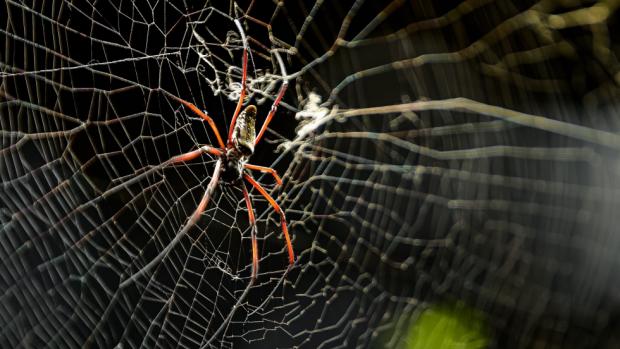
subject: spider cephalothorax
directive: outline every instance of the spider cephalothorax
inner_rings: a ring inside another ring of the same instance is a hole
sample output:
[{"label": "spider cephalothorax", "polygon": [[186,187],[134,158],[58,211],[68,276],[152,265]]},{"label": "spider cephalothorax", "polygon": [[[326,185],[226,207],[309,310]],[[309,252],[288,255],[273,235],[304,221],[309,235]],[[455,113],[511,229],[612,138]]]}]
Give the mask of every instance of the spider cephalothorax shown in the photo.
[{"label": "spider cephalothorax", "polygon": [[[212,176],[199,204],[184,226],[170,243],[152,260],[121,284],[126,285],[128,281],[134,280],[158,264],[198,220],[206,208],[210,199],[221,180],[228,185],[237,185],[242,190],[247,207],[251,230],[252,252],[252,265],[251,284],[256,279],[258,271],[258,246],[256,236],[256,223],[251,200],[243,178],[264,197],[280,216],[280,223],[285,240],[288,254],[289,266],[293,265],[295,258],[283,210],[269,194],[250,174],[251,169],[272,175],[278,185],[282,184],[282,180],[274,169],[267,167],[249,164],[248,160],[254,152],[255,147],[261,139],[277,109],[285,93],[288,83],[285,79],[258,134],[255,127],[257,110],[254,105],[249,105],[241,112],[246,93],[247,68],[248,62],[247,40],[239,21],[234,20],[241,33],[243,42],[243,56],[242,77],[240,97],[233,116],[226,143],[224,143],[212,118],[193,104],[171,94],[165,93],[206,121],[214,133],[219,144],[219,148],[208,145],[204,145],[196,149],[180,155],[175,156],[165,162],[162,166],[189,161],[206,154],[210,154],[217,159]],[[276,51],[276,56],[284,73],[284,66],[280,57]]]}]

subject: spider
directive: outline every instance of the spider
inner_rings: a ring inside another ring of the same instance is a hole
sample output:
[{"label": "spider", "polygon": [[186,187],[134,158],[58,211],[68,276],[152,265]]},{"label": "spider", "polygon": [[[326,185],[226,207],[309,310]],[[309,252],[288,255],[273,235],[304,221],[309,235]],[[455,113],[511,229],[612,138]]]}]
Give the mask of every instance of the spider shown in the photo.
[{"label": "spider", "polygon": [[191,227],[196,223],[203,212],[220,181],[227,185],[237,185],[241,188],[248,211],[251,232],[252,260],[251,283],[256,280],[258,272],[258,247],[256,238],[257,228],[252,203],[244,179],[260,192],[280,216],[281,228],[286,241],[288,254],[289,268],[294,264],[295,258],[284,212],[278,204],[267,192],[251,175],[249,171],[253,170],[271,174],[278,185],[282,185],[282,180],[274,169],[247,163],[250,158],[276,112],[288,85],[287,79],[284,80],[268,114],[257,136],[255,126],[257,110],[256,106],[250,105],[241,111],[246,94],[246,88],[248,57],[247,41],[239,20],[234,20],[241,34],[243,45],[242,79],[240,96],[231,123],[226,144],[224,143],[212,118],[193,104],[169,93],[164,92],[169,96],[187,108],[207,122],[216,137],[219,147],[204,145],[195,150],[172,157],[160,166],[187,162],[205,154],[209,154],[217,158],[213,174],[200,202],[195,210],[179,233],[175,237],[155,258],[123,283],[134,280],[152,268],[167,255],[170,250],[174,247]]}]

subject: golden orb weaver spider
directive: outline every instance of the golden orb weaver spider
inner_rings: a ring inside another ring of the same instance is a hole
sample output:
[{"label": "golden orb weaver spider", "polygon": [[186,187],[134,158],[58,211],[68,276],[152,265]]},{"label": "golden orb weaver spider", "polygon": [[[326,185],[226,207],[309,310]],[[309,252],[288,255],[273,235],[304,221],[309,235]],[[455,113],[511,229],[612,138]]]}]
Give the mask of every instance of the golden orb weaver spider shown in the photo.
[{"label": "golden orb weaver spider", "polygon": [[251,284],[256,280],[258,273],[258,246],[256,236],[256,223],[251,200],[243,179],[249,182],[264,197],[280,216],[281,228],[286,241],[289,263],[289,269],[294,263],[295,257],[288,229],[284,212],[278,204],[256,180],[249,174],[248,170],[255,170],[272,175],[278,185],[282,185],[282,180],[274,169],[247,163],[270,123],[283,97],[289,82],[285,79],[257,136],[255,129],[257,109],[255,105],[249,105],[241,112],[246,94],[246,88],[248,57],[247,39],[239,20],[234,21],[241,34],[243,45],[242,79],[240,96],[231,123],[225,145],[212,118],[193,104],[167,92],[163,92],[180,103],[207,122],[217,138],[219,148],[204,145],[197,149],[173,157],[160,166],[186,162],[208,153],[218,158],[216,162],[214,172],[201,200],[195,210],[181,230],[175,237],[156,257],[134,274],[122,282],[121,286],[125,286],[128,282],[133,281],[150,270],[166,256],[185,234],[197,221],[206,208],[211,197],[221,179],[228,185],[240,185],[248,211],[251,233],[252,259]]}]

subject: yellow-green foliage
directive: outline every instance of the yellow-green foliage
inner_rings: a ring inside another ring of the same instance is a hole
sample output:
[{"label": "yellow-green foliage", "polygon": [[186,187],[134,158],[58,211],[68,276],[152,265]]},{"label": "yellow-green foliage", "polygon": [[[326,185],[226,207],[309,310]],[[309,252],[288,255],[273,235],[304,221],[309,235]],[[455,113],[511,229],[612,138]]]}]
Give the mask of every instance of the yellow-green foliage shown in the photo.
[{"label": "yellow-green foliage", "polygon": [[426,309],[412,326],[408,332],[406,340],[406,348],[411,349],[479,349],[486,348],[489,343],[489,337],[484,315],[480,312],[468,307],[461,303],[449,303],[451,304],[436,305]]}]

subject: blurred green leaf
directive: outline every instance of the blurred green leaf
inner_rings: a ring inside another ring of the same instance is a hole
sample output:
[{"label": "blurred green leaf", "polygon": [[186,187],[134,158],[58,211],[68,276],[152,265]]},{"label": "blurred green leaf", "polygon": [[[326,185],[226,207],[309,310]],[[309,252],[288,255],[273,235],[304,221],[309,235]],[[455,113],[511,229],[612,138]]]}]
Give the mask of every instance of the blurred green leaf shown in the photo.
[{"label": "blurred green leaf", "polygon": [[407,336],[407,349],[476,349],[487,348],[489,341],[488,330],[484,315],[479,311],[468,307],[462,303],[452,303],[433,306],[424,311],[418,319],[413,325]]}]

